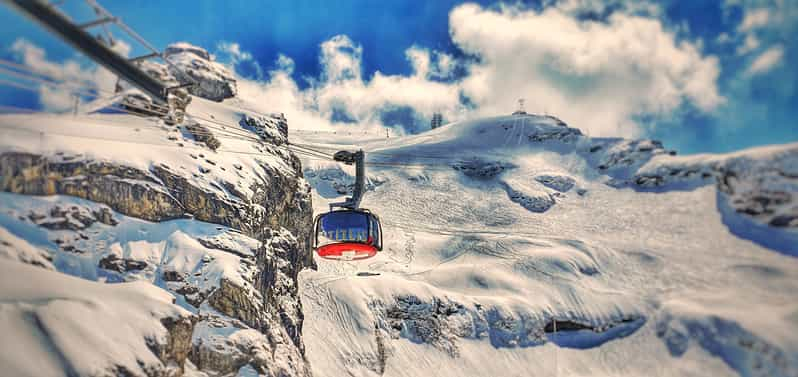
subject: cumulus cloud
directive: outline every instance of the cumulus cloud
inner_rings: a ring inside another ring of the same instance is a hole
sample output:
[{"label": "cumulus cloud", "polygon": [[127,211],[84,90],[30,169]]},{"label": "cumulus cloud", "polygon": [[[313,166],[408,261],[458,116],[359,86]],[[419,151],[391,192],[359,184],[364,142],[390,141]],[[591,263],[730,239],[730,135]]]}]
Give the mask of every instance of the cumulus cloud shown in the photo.
[{"label": "cumulus cloud", "polygon": [[361,81],[362,46],[355,44],[347,35],[337,35],[321,44],[320,62],[323,68],[323,75],[322,79],[329,82],[352,81]]},{"label": "cumulus cloud", "polygon": [[450,13],[450,31],[453,41],[466,52],[481,57],[481,63],[473,65],[462,84],[464,93],[476,103],[480,112],[485,114],[506,113],[516,98],[527,98],[528,110],[554,113],[573,125],[599,135],[626,135],[638,133],[639,129],[635,119],[640,116],[667,116],[686,102],[703,111],[712,111],[725,100],[718,92],[716,82],[720,71],[716,57],[704,56],[696,45],[686,41],[677,42],[673,33],[666,31],[659,20],[622,13],[614,13],[604,22],[581,20],[557,8],[548,8],[541,12],[506,7],[498,10],[487,9],[468,3],[456,8]]},{"label": "cumulus cloud", "polygon": [[333,130],[340,126],[356,124],[362,128],[371,129],[376,132],[384,126],[394,127],[397,133],[420,131],[428,127],[429,120],[434,112],[442,112],[447,119],[459,119],[465,111],[465,106],[460,103],[459,86],[456,82],[444,82],[440,80],[449,77],[457,63],[450,55],[415,46],[408,48],[405,55],[413,68],[412,75],[387,75],[376,71],[370,79],[363,79],[362,66],[363,47],[346,36],[339,35],[321,43],[319,49],[320,77],[310,79],[311,86],[302,90],[292,78],[294,61],[285,55],[280,55],[265,80],[254,80],[239,77],[239,89],[241,96],[253,107],[265,112],[284,112],[296,129]]},{"label": "cumulus cloud", "polygon": [[432,50],[414,45],[405,51],[405,55],[413,68],[415,75],[426,78],[433,79],[448,79],[453,73],[457,64],[455,59],[451,55],[437,51]]},{"label": "cumulus cloud", "polygon": [[743,44],[738,47],[736,51],[737,55],[744,55],[754,51],[759,48],[760,42],[758,38],[753,34],[748,34],[745,38]]},{"label": "cumulus cloud", "polygon": [[219,61],[226,64],[242,73],[244,72],[258,79],[263,79],[263,70],[259,63],[253,58],[252,54],[242,49],[239,43],[231,42],[219,42],[216,47],[216,53],[214,57]]},{"label": "cumulus cloud", "polygon": [[746,12],[742,22],[738,27],[738,31],[745,32],[753,30],[769,24],[771,19],[770,14],[770,10],[766,8],[758,8],[756,9],[751,9]]},{"label": "cumulus cloud", "polygon": [[[69,59],[62,62],[55,62],[48,59],[44,50],[40,47],[23,38],[18,38],[12,45],[10,49],[16,59],[36,73],[53,79],[61,83],[53,86],[39,85],[39,96],[41,104],[46,111],[63,111],[68,110],[74,105],[74,93],[79,92],[94,91],[104,95],[113,93],[117,80],[116,76],[108,70],[93,64],[82,64],[75,60]],[[122,41],[116,41],[112,49],[126,57],[130,51],[130,45]]]},{"label": "cumulus cloud", "polygon": [[777,65],[780,64],[784,55],[784,47],[777,45],[768,49],[761,54],[752,62],[747,71],[748,75],[754,75],[764,73],[769,71]]},{"label": "cumulus cloud", "polygon": [[[320,43],[321,74],[308,88],[300,90],[290,77],[290,68],[273,71],[266,82],[256,86],[272,94],[274,108],[304,120],[294,127],[332,127],[346,122],[372,127],[400,125],[411,133],[428,127],[428,120],[434,112],[442,112],[446,120],[511,113],[518,98],[526,98],[529,111],[555,114],[573,125],[596,135],[635,136],[641,132],[640,118],[674,118],[685,103],[703,112],[712,112],[725,101],[716,88],[719,69],[717,58],[703,55],[697,43],[680,40],[658,20],[645,16],[657,12],[657,8],[637,6],[634,12],[614,12],[601,22],[575,16],[587,7],[600,6],[593,2],[567,2],[540,12],[507,5],[489,9],[470,4],[458,6],[450,14],[450,34],[455,45],[475,59],[463,61],[446,54],[420,46],[411,46],[404,53],[413,70],[410,75],[387,75],[377,71],[368,79],[363,78],[362,65],[363,47],[343,34]],[[458,64],[465,74],[455,79],[452,74]]]},{"label": "cumulus cloud", "polygon": [[[410,133],[426,129],[433,113],[441,112],[446,121],[513,112],[518,98],[526,98],[528,111],[558,115],[570,124],[595,135],[635,136],[642,131],[638,119],[663,117],[672,118],[684,104],[705,112],[713,112],[724,100],[716,86],[719,70],[717,58],[702,54],[699,44],[677,37],[653,16],[660,8],[637,2],[616,0],[610,8],[592,0],[559,1],[539,11],[506,5],[488,8],[467,4],[454,8],[448,17],[452,42],[469,57],[463,59],[419,45],[408,46],[404,54],[413,72],[407,75],[387,74],[377,71],[365,78],[362,67],[363,55],[370,52],[346,35],[335,36],[319,44],[320,76],[309,78],[307,87],[300,87],[294,79],[294,61],[281,53],[269,70],[262,69],[254,57],[237,43],[225,42],[218,44],[216,54],[220,60],[230,64],[238,76],[240,99],[261,112],[284,112],[295,129],[334,129],[355,124],[367,128],[395,126]],[[601,21],[578,16],[586,12],[602,12]],[[65,62],[54,68],[60,71],[68,70]],[[86,74],[85,69],[77,69],[74,74]]]}]

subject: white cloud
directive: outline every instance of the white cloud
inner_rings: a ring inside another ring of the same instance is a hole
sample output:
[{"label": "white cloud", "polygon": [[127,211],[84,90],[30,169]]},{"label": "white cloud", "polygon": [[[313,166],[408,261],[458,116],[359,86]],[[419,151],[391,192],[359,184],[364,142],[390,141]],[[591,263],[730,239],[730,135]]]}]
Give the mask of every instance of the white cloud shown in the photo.
[{"label": "white cloud", "polygon": [[745,15],[742,22],[738,27],[738,31],[743,32],[747,32],[767,25],[771,22],[770,10],[766,8],[757,8],[755,9],[750,9],[746,10]]},{"label": "white cloud", "polygon": [[428,49],[414,45],[405,51],[406,56],[414,70],[414,74],[420,77],[429,78],[444,79],[449,78],[454,71],[457,64],[456,60],[451,55],[436,51],[431,51]]},{"label": "white cloud", "polygon": [[[63,62],[55,62],[48,59],[44,50],[23,38],[19,38],[11,45],[11,51],[19,61],[38,74],[64,82],[56,86],[41,85],[39,91],[40,102],[46,111],[62,111],[69,110],[74,104],[74,92],[85,92],[93,90],[99,91],[101,96],[113,93],[117,80],[116,76],[108,70],[93,64],[82,65],[76,60],[67,60]],[[131,49],[129,45],[122,41],[116,41],[112,49],[123,56],[127,56]]]},{"label": "white cloud", "polygon": [[235,67],[246,63],[254,72],[255,77],[259,79],[263,78],[263,70],[257,61],[253,57],[251,53],[244,51],[238,43],[224,41],[217,44],[214,59],[220,59],[221,62],[225,63],[235,70]]},{"label": "white cloud", "polygon": [[742,45],[738,46],[736,51],[737,55],[744,55],[754,51],[760,46],[760,40],[752,33],[746,34],[746,36]]},{"label": "white cloud", "polygon": [[761,74],[770,70],[777,65],[781,63],[784,53],[784,49],[782,46],[778,45],[770,48],[765,51],[756,58],[749,67],[747,71],[749,75]]},{"label": "white cloud", "polygon": [[[449,16],[451,38],[455,46],[478,59],[459,60],[447,54],[421,46],[411,46],[404,53],[413,70],[411,75],[389,75],[378,71],[364,79],[362,67],[363,47],[345,35],[335,36],[319,45],[320,76],[309,79],[310,87],[302,88],[293,80],[294,61],[280,54],[270,70],[254,79],[243,78],[237,66],[240,99],[260,111],[285,113],[294,129],[330,129],[352,121],[365,128],[383,127],[385,112],[406,108],[417,129],[424,129],[433,112],[442,112],[447,122],[471,117],[511,113],[518,98],[526,98],[528,111],[558,115],[573,126],[595,135],[633,136],[642,132],[637,117],[672,117],[683,104],[688,103],[705,112],[712,111],[725,100],[718,92],[716,82],[719,72],[717,58],[703,55],[697,43],[680,41],[657,20],[646,15],[658,12],[658,7],[645,7],[631,2],[615,1],[623,6],[621,11],[601,8],[609,14],[604,22],[588,21],[574,15],[600,5],[593,1],[574,1],[547,8],[541,13],[505,5],[489,9],[469,4],[456,7]],[[216,47],[230,62],[258,62],[237,43],[223,43]],[[456,70],[459,78],[453,79]]]},{"label": "white cloud", "polygon": [[278,54],[278,58],[276,62],[278,70],[285,72],[289,75],[293,73],[295,66],[294,60],[287,56],[282,54]]},{"label": "white cloud", "polygon": [[639,115],[668,116],[683,103],[690,103],[703,111],[712,111],[723,102],[716,85],[719,70],[717,58],[703,56],[697,46],[686,41],[676,42],[674,35],[664,29],[658,20],[615,12],[606,22],[581,21],[557,8],[549,8],[540,13],[505,7],[499,10],[489,10],[476,5],[469,4],[456,7],[450,14],[450,33],[455,43],[466,52],[479,56],[483,63],[470,67],[470,74],[462,83],[465,94],[474,100],[483,114],[507,113],[518,97],[527,98],[527,110],[557,114],[574,126],[602,135],[626,135],[638,133],[639,128],[634,119]]},{"label": "white cloud", "polygon": [[323,68],[323,80],[331,82],[348,81],[361,81],[362,46],[355,44],[347,35],[337,35],[321,44],[321,49],[320,62]]},{"label": "white cloud", "polygon": [[217,46],[217,50],[224,53],[228,54],[229,57],[237,61],[248,60],[252,60],[252,55],[248,52],[242,50],[239,44],[234,42],[220,42]]},{"label": "white cloud", "polygon": [[[422,123],[436,111],[442,111],[446,120],[510,113],[519,98],[527,98],[527,110],[556,114],[571,124],[595,135],[631,136],[641,133],[638,116],[673,118],[682,104],[688,103],[705,112],[711,112],[725,101],[716,88],[719,69],[717,58],[703,55],[696,44],[685,41],[679,42],[657,19],[617,12],[603,22],[582,21],[572,14],[556,7],[539,13],[505,5],[493,10],[467,4],[455,8],[450,15],[450,32],[454,43],[465,52],[478,57],[479,63],[465,63],[445,54],[419,46],[410,46],[405,55],[413,69],[412,75],[387,75],[378,71],[368,80],[362,74],[363,47],[346,36],[336,36],[320,44],[321,77],[311,80],[312,86],[301,91],[285,70],[272,71],[268,81],[252,88],[267,92],[258,102],[269,105],[272,111],[285,111],[296,128],[328,128],[345,118],[367,127],[380,127],[384,110],[400,107],[412,108]],[[458,80],[439,80],[450,76],[459,63],[466,75]],[[461,103],[463,93],[476,107],[472,108]]]},{"label": "white cloud", "polygon": [[377,72],[368,81],[362,78],[362,47],[341,34],[320,44],[321,78],[311,80],[312,86],[303,90],[291,79],[294,63],[290,58],[280,54],[276,63],[277,68],[269,73],[267,81],[260,82],[239,77],[239,90],[242,98],[262,112],[285,112],[294,128],[327,130],[346,120],[336,118],[347,118],[365,128],[380,128],[384,126],[381,117],[384,111],[400,108],[412,108],[416,128],[423,128],[434,111],[442,111],[447,119],[459,118],[464,109],[459,100],[459,88],[457,83],[445,83],[429,79],[447,77],[456,63],[451,56],[417,47],[411,47],[406,52],[407,59],[414,68],[414,72],[411,76],[387,75]]},{"label": "white cloud", "polygon": [[562,1],[550,0],[547,5],[553,6],[569,14],[606,14],[616,10],[621,10],[628,14],[651,16],[655,17],[661,14],[662,10],[658,4],[647,1],[637,0],[560,0]]}]

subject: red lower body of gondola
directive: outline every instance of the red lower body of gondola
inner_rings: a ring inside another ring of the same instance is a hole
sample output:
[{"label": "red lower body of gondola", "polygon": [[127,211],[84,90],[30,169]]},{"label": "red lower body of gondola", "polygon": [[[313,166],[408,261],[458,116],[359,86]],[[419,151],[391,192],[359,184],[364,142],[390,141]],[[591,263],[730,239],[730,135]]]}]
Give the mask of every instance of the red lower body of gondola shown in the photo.
[{"label": "red lower body of gondola", "polygon": [[348,261],[353,260],[359,260],[373,257],[378,252],[377,248],[371,245],[360,243],[335,243],[322,246],[317,249],[317,252],[320,257],[327,259],[340,260],[344,260]]}]

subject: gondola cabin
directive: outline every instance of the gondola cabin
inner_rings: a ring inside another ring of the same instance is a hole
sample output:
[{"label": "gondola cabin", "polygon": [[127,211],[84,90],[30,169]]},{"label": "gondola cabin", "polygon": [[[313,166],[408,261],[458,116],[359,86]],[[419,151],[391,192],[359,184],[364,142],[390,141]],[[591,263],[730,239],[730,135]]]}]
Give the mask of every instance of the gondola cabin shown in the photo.
[{"label": "gondola cabin", "polygon": [[320,257],[327,259],[348,261],[364,259],[372,257],[382,250],[382,232],[379,218],[367,210],[357,209],[346,209],[328,212],[317,216],[314,223],[315,235],[312,245]]}]

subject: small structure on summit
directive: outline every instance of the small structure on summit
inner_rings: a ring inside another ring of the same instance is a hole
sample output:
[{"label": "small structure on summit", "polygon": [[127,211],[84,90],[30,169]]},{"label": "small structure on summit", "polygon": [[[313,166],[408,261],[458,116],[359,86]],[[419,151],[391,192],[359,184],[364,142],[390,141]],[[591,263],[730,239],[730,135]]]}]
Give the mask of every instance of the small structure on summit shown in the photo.
[{"label": "small structure on summit", "polygon": [[431,122],[431,129],[435,129],[441,126],[442,126],[443,122],[442,114],[439,112],[435,112],[432,117]]},{"label": "small structure on summit", "polygon": [[511,114],[514,115],[526,115],[527,113],[524,108],[524,104],[525,100],[523,98],[519,98],[521,99],[518,99],[518,109]]}]

